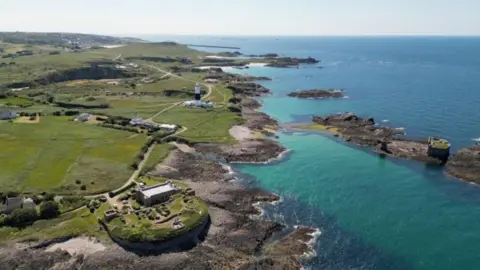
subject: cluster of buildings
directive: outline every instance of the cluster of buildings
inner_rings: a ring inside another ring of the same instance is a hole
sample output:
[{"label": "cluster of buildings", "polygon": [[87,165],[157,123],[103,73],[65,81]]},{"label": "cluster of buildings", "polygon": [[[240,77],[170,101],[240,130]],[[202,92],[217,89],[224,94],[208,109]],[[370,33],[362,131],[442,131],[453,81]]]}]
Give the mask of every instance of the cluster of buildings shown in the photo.
[{"label": "cluster of buildings", "polygon": [[173,131],[177,129],[178,127],[177,125],[171,124],[158,124],[143,120],[142,118],[137,117],[132,119],[131,118],[130,125],[135,126],[139,126],[143,128],[149,129],[158,128],[168,131]]},{"label": "cluster of buildings", "polygon": [[10,213],[17,209],[34,209],[36,208],[36,204],[34,202],[31,198],[14,197],[10,197],[6,199],[5,204],[1,205],[0,208],[0,212],[9,213]]}]

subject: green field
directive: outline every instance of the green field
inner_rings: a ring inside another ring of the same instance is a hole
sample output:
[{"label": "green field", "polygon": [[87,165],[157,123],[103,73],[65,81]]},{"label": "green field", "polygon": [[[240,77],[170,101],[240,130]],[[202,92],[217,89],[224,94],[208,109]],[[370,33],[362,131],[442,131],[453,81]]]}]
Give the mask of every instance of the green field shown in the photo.
[{"label": "green field", "polygon": [[157,122],[175,123],[187,127],[187,131],[183,132],[180,136],[194,142],[208,142],[231,143],[236,143],[235,139],[229,134],[229,130],[233,125],[237,125],[243,123],[243,118],[233,113],[228,111],[224,108],[219,108],[206,110],[201,108],[188,108],[180,106],[165,112],[154,119]]},{"label": "green field", "polygon": [[[40,123],[34,124],[9,123],[5,121],[0,121],[0,160],[2,160],[2,167],[0,171],[0,191],[6,191],[39,192],[43,191],[67,194],[97,193],[110,191],[120,186],[129,178],[132,173],[128,167],[146,140],[145,136],[87,124],[68,121],[67,117],[41,117]],[[86,185],[86,190],[81,190],[81,185]]]},{"label": "green field", "polygon": [[151,170],[153,170],[156,165],[162,163],[165,158],[169,155],[170,151],[174,149],[173,145],[167,144],[157,144],[152,147],[154,147],[151,153],[149,158],[145,164],[143,172],[145,173]]}]

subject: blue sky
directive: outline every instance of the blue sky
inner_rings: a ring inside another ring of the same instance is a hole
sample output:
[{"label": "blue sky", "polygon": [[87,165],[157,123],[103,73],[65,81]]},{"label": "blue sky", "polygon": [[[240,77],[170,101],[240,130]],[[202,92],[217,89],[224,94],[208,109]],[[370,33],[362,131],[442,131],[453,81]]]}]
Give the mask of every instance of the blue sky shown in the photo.
[{"label": "blue sky", "polygon": [[209,35],[480,35],[480,0],[239,0],[235,1],[225,0],[63,0],[0,0],[0,31],[52,31],[112,34],[180,34]]}]

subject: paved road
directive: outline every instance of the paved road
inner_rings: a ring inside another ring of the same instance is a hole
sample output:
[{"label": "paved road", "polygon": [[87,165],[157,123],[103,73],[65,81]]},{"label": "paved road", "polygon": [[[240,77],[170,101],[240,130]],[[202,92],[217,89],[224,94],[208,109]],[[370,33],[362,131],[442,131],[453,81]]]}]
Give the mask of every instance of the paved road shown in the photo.
[{"label": "paved road", "polygon": [[122,54],[119,54],[115,59],[114,57],[113,61],[119,60],[122,56]]}]

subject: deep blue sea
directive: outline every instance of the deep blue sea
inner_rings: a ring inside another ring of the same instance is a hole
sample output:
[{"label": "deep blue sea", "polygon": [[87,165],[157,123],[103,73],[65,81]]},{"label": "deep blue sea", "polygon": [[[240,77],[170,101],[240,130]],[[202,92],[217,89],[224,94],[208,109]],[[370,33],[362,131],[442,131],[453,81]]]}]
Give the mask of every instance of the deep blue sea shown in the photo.
[{"label": "deep blue sea", "polygon": [[[429,168],[419,163],[388,158],[382,159],[365,149],[350,146],[326,134],[280,134],[279,141],[292,151],[284,161],[268,165],[239,165],[234,168],[240,172],[244,182],[261,187],[281,195],[284,199],[280,204],[267,206],[264,218],[276,220],[291,225],[305,225],[319,228],[321,232],[316,248],[317,256],[305,265],[311,269],[480,269],[480,187],[448,177],[441,170]],[[362,116],[371,116],[387,125],[404,128],[409,136],[439,136],[450,140],[454,150],[471,145],[480,137],[480,38],[465,37],[236,37],[148,37],[153,40],[174,40],[186,43],[238,46],[245,54],[276,53],[286,56],[306,57],[311,56],[323,61],[317,65],[288,69],[258,67],[234,72],[274,77],[274,81],[261,83],[273,91],[273,95],[261,99],[264,105],[262,110],[282,122],[308,122],[311,116],[350,111]],[[286,97],[293,90],[314,88],[344,88],[349,98],[337,100],[302,100]]]}]

